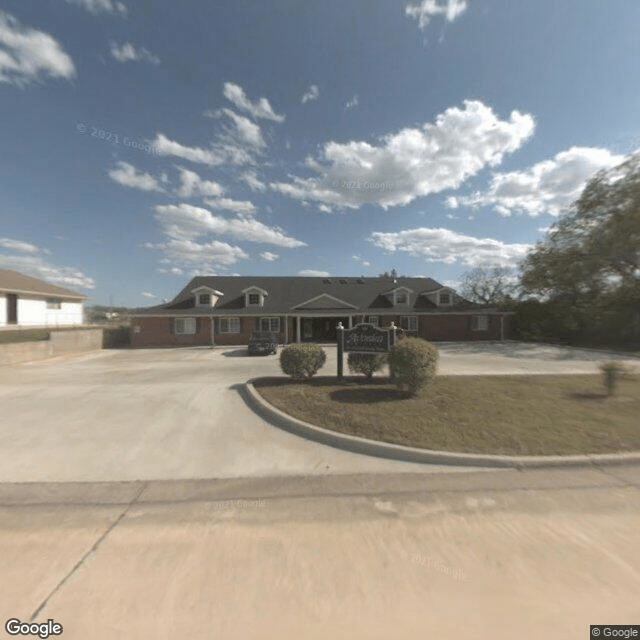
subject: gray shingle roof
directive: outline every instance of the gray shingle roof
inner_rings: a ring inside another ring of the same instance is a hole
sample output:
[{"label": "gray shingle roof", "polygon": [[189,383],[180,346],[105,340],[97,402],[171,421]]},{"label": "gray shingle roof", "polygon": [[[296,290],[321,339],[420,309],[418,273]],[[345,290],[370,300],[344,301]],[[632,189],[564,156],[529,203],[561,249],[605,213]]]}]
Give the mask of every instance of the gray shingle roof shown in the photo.
[{"label": "gray shingle roof", "polygon": [[9,269],[0,269],[0,291],[4,292],[53,296],[60,298],[70,298],[80,300],[86,299],[86,296],[65,288],[59,287],[42,280],[25,275]]},{"label": "gray shingle roof", "polygon": [[[410,278],[398,277],[395,283],[388,278],[325,277],[219,276],[197,276],[191,280],[171,302],[135,311],[137,315],[178,312],[193,315],[211,315],[212,309],[194,307],[192,290],[201,286],[206,286],[224,293],[212,311],[216,315],[277,315],[295,313],[298,306],[324,293],[352,306],[346,307],[338,302],[332,307],[322,307],[327,311],[334,310],[338,313],[383,313],[393,308],[391,302],[383,295],[396,288],[405,286],[413,291],[411,310],[423,312],[436,307],[428,299],[418,294],[435,292],[444,286],[430,278]],[[267,291],[263,306],[258,309],[247,309],[242,291],[252,286],[257,286]],[[307,312],[313,309],[311,305],[306,307]],[[393,312],[399,312],[400,308],[396,307]]]}]

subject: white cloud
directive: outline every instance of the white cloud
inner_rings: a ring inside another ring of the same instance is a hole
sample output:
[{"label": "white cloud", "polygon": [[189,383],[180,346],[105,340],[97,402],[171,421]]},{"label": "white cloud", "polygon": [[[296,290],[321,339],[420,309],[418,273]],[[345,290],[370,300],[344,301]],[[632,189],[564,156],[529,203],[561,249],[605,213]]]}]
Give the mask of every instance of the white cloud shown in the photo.
[{"label": "white cloud", "polygon": [[84,8],[94,14],[102,13],[119,14],[123,16],[127,16],[127,10],[125,5],[121,1],[105,0],[65,0],[70,4],[74,4]]},{"label": "white cloud", "polygon": [[23,27],[15,17],[0,10],[0,83],[5,82],[22,88],[34,82],[43,82],[45,77],[60,78],[70,80],[76,76],[76,70],[71,58],[51,35],[29,27]]},{"label": "white cloud", "polygon": [[227,108],[220,110],[233,121],[236,129],[236,135],[243,141],[256,148],[262,148],[266,146],[266,144],[262,136],[260,127],[245,117],[237,114],[231,110]]},{"label": "white cloud", "polygon": [[0,238],[0,248],[15,251],[26,253],[38,253],[41,249],[35,245],[25,242],[17,240],[6,238]]},{"label": "white cloud", "polygon": [[286,116],[276,114],[273,110],[269,102],[266,98],[262,97],[255,103],[250,101],[246,96],[243,89],[239,85],[228,82],[224,84],[223,91],[224,96],[235,105],[238,109],[246,111],[255,118],[261,118],[271,120],[277,122],[283,122]]},{"label": "white cloud", "polygon": [[270,187],[274,190],[302,201],[316,200],[328,205],[357,209],[366,203],[377,204],[385,209],[391,206],[405,205],[418,198],[449,189],[457,188],[470,177],[475,175],[485,167],[499,165],[505,154],[516,151],[533,133],[534,121],[531,115],[513,111],[508,120],[500,120],[489,107],[478,101],[465,101],[463,108],[452,107],[437,116],[435,123],[428,123],[419,128],[407,128],[382,137],[377,145],[362,141],[352,141],[347,143],[329,142],[324,145],[318,159],[308,158],[306,162],[308,167],[320,174],[317,178],[303,178],[292,176],[289,183],[271,183]]},{"label": "white cloud", "polygon": [[215,181],[204,180],[195,172],[181,167],[177,167],[180,172],[180,178],[181,184],[180,188],[175,191],[177,195],[184,198],[212,196],[216,197],[222,195],[224,191],[223,187]]},{"label": "white cloud", "polygon": [[129,187],[139,189],[145,191],[153,191],[164,192],[163,188],[155,177],[147,173],[138,172],[134,166],[124,161],[118,161],[116,168],[109,171],[108,174],[111,179],[120,184]]},{"label": "white cloud", "polygon": [[12,269],[63,287],[74,288],[95,289],[95,280],[87,276],[79,270],[69,267],[58,267],[50,263],[42,257],[38,255],[14,255],[0,254],[0,267]]},{"label": "white cloud", "polygon": [[230,236],[236,239],[269,244],[289,248],[307,246],[305,243],[288,236],[280,229],[276,227],[270,227],[252,217],[240,217],[230,219],[214,215],[206,209],[186,204],[178,205],[159,205],[155,207],[157,219],[166,235],[172,238],[181,239],[194,239],[201,236],[216,234]]},{"label": "white cloud", "polygon": [[142,292],[140,295],[147,298],[153,299],[157,298],[157,296],[149,292]]},{"label": "white cloud", "polygon": [[279,259],[280,255],[267,251],[266,251],[259,254],[262,259],[266,261],[271,262]]},{"label": "white cloud", "polygon": [[112,41],[110,43],[110,52],[113,58],[122,63],[129,61],[139,61],[149,62],[156,65],[160,63],[159,57],[153,54],[143,47],[136,49],[131,43],[127,42],[120,45]]},{"label": "white cloud", "polygon": [[508,216],[514,213],[525,213],[531,216],[547,213],[557,217],[568,205],[579,197],[587,182],[598,170],[614,167],[624,161],[624,156],[611,154],[606,148],[573,147],[557,154],[551,159],[540,162],[525,170],[493,174],[488,190],[464,197],[450,198],[446,201],[447,206],[454,208],[464,205],[474,208],[482,206],[493,206],[500,215]]},{"label": "white cloud", "polygon": [[368,268],[371,264],[370,262],[363,259],[359,256],[353,254],[352,259],[359,264]]},{"label": "white cloud", "polygon": [[348,110],[357,107],[359,104],[359,99],[358,95],[354,95],[351,99],[346,102],[345,107]]},{"label": "white cloud", "polygon": [[256,211],[255,205],[249,201],[241,201],[228,198],[214,198],[212,199],[205,199],[204,203],[215,209],[227,210],[232,211],[239,215],[253,215]]},{"label": "white cloud", "polygon": [[319,95],[319,87],[316,85],[311,85],[304,94],[301,99],[301,103],[303,104],[309,101],[313,101],[318,99]]},{"label": "white cloud", "polygon": [[467,0],[423,0],[418,4],[410,4],[405,7],[405,14],[411,18],[417,20],[420,30],[424,29],[429,23],[434,16],[443,16],[448,22],[452,22],[462,14],[467,8]]},{"label": "white cloud", "polygon": [[234,264],[241,259],[246,259],[250,257],[239,247],[215,240],[203,243],[199,243],[193,240],[171,238],[165,242],[156,244],[146,243],[145,248],[161,250],[165,257],[163,263],[176,265],[168,270],[172,273],[183,268],[192,268],[197,264],[199,270],[214,271],[221,266],[225,267]]},{"label": "white cloud", "polygon": [[246,171],[238,177],[245,182],[251,189],[253,191],[257,191],[261,192],[266,190],[266,185],[259,179],[254,171]]},{"label": "white cloud", "polygon": [[329,272],[318,270],[309,269],[305,269],[298,272],[298,276],[317,277],[325,277],[330,275]]},{"label": "white cloud", "polygon": [[375,245],[389,252],[402,251],[414,256],[424,257],[427,262],[442,262],[446,264],[460,263],[466,267],[490,267],[497,266],[512,267],[523,259],[532,246],[528,244],[510,244],[491,238],[478,238],[461,234],[442,228],[415,228],[392,233],[372,232],[370,239]]},{"label": "white cloud", "polygon": [[157,154],[163,156],[173,156],[182,158],[195,163],[199,163],[211,166],[217,166],[224,162],[224,156],[211,149],[204,149],[197,147],[188,147],[169,139],[161,133],[158,133],[155,139],[149,142]]}]

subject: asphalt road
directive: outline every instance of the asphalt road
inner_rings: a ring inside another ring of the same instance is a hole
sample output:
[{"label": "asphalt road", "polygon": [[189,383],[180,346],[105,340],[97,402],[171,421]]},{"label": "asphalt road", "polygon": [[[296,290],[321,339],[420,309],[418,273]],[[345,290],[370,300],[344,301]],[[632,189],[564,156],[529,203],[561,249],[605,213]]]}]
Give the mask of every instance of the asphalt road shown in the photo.
[{"label": "asphalt road", "polygon": [[375,640],[431,638],[583,640],[589,639],[589,624],[640,624],[640,467],[610,467],[605,470],[501,471],[463,474],[400,474],[150,483],[71,485],[0,485],[0,572],[2,583],[0,618],[41,622],[51,619],[64,627],[62,638],[70,640],[169,639],[211,640],[322,639]]},{"label": "asphalt road", "polygon": [[[245,348],[217,349],[175,349],[103,351],[80,356],[6,367],[0,371],[0,482],[50,482],[250,477],[302,474],[443,471],[446,467],[386,460],[342,451],[292,435],[265,422],[248,408],[237,389],[249,378],[264,375],[280,375],[277,356],[248,358]],[[438,345],[441,355],[439,370],[444,375],[479,373],[596,373],[597,361],[610,358],[606,354],[515,343],[493,344],[451,343]],[[328,359],[321,373],[330,375],[336,371],[336,347],[327,347]]]}]

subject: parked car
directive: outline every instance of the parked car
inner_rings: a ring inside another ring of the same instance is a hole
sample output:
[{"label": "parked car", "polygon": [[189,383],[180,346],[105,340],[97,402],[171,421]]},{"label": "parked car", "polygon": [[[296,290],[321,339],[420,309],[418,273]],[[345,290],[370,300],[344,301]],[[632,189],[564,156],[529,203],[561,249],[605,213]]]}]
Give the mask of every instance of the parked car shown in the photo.
[{"label": "parked car", "polygon": [[254,331],[249,339],[248,350],[249,355],[264,355],[275,354],[277,353],[278,341],[277,334],[267,331]]}]

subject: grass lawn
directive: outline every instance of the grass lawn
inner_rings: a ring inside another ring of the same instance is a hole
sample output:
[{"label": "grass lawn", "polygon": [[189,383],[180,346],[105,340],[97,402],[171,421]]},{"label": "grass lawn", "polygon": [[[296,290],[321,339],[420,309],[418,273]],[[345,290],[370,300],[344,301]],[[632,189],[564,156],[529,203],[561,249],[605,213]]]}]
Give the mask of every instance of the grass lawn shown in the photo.
[{"label": "grass lawn", "polygon": [[368,383],[362,378],[347,378],[339,385],[334,377],[319,377],[305,383],[296,383],[284,378],[266,378],[256,382],[256,389],[268,402],[292,416],[318,426],[351,435],[403,445],[443,451],[487,454],[532,455],[603,453],[640,450],[640,375],[620,381],[616,396],[606,397],[601,375],[596,375],[544,376],[440,376],[417,397],[412,398],[399,391],[381,376]]}]

